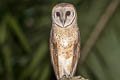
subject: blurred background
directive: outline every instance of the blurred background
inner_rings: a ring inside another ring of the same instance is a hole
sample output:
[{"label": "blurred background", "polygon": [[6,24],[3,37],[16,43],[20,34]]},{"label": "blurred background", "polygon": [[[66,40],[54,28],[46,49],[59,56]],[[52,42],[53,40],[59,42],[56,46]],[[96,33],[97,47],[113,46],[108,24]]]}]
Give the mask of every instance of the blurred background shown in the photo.
[{"label": "blurred background", "polygon": [[64,2],[72,3],[76,7],[78,15],[78,24],[80,28],[81,34],[81,60],[79,65],[77,69],[77,74],[75,75],[80,75],[91,80],[120,80],[120,9],[119,0],[0,0],[0,80],[56,80],[52,66],[50,61],[49,42],[49,38],[51,26],[51,13],[52,7],[59,3]]}]

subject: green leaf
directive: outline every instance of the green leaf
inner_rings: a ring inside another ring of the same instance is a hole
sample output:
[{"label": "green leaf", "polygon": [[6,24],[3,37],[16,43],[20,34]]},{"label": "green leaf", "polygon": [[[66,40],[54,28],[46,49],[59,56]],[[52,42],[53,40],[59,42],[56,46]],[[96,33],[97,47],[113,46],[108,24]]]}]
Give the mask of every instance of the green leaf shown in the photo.
[{"label": "green leaf", "polygon": [[7,29],[6,23],[6,19],[3,19],[1,24],[0,25],[0,45],[4,43],[5,43],[5,41],[7,37],[7,31],[6,27]]},{"label": "green leaf", "polygon": [[26,67],[24,71],[22,73],[20,77],[20,80],[23,80],[27,77],[31,75],[34,70],[40,62],[42,60],[45,58],[46,54],[45,54],[47,49],[47,45],[46,42],[42,42],[42,44],[40,44],[36,51],[32,54],[34,54],[33,59],[29,65],[27,66]]},{"label": "green leaf", "polygon": [[7,14],[5,18],[7,18],[7,21],[11,29],[12,31],[13,29],[13,31],[17,37],[25,51],[29,53],[31,52],[30,46],[28,41],[21,28],[19,24],[17,19],[9,14],[8,15]]},{"label": "green leaf", "polygon": [[6,63],[4,63],[6,71],[6,80],[13,80],[14,77],[13,72],[12,58],[11,50],[9,45],[7,44],[8,45],[4,45],[2,49],[4,61]]},{"label": "green leaf", "polygon": [[38,80],[47,80],[50,73],[50,69],[48,64],[46,64],[43,71],[41,76],[40,76]]}]

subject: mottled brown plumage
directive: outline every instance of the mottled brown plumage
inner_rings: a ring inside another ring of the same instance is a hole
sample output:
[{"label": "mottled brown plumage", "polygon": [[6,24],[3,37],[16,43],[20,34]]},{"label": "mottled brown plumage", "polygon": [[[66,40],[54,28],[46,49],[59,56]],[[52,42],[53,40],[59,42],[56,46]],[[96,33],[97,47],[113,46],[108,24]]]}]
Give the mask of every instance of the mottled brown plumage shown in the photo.
[{"label": "mottled brown plumage", "polygon": [[73,76],[75,72],[77,64],[78,64],[78,62],[80,55],[80,36],[79,29],[77,23],[77,16],[76,11],[73,5],[72,4],[62,3],[57,5],[53,8],[52,13],[52,26],[50,36],[50,46],[51,60],[58,80],[59,79],[65,77],[69,78]]}]

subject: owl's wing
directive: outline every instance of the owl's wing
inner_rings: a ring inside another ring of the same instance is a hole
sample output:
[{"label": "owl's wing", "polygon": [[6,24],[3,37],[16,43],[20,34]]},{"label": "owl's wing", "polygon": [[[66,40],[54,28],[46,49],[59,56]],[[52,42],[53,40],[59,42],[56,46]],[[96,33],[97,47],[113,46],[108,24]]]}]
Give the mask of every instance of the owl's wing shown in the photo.
[{"label": "owl's wing", "polygon": [[57,48],[57,44],[53,37],[54,37],[53,34],[53,30],[51,30],[50,39],[50,49],[51,59],[55,73],[58,79],[59,77],[58,76],[59,72],[58,69],[59,71],[58,66],[58,61]]},{"label": "owl's wing", "polygon": [[73,54],[74,53],[73,57],[72,66],[72,77],[75,73],[76,69],[80,56],[80,33],[78,31],[78,38],[75,42],[74,44],[74,48],[73,52],[74,50]]}]

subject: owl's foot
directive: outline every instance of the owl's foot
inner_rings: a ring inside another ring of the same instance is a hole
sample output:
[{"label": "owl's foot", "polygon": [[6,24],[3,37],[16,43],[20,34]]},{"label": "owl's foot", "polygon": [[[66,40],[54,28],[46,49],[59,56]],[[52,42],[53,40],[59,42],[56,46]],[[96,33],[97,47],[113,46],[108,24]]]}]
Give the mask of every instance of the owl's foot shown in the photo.
[{"label": "owl's foot", "polygon": [[72,76],[70,75],[63,75],[63,78],[72,79]]}]

